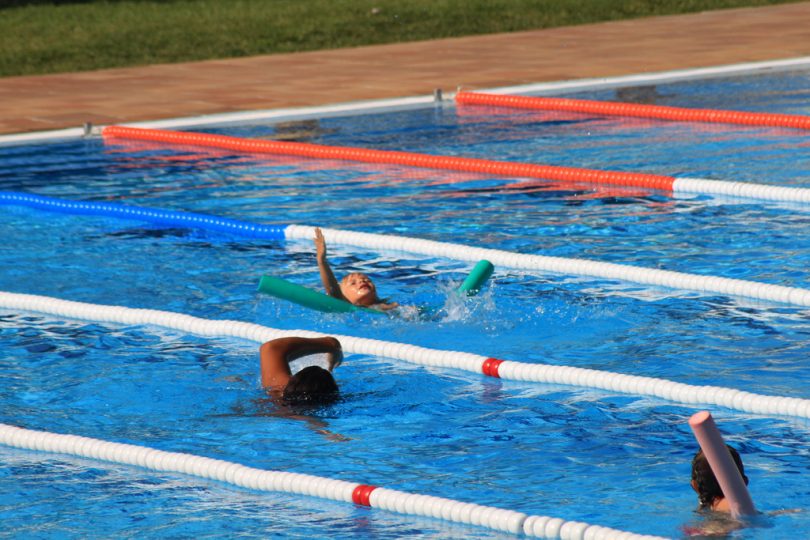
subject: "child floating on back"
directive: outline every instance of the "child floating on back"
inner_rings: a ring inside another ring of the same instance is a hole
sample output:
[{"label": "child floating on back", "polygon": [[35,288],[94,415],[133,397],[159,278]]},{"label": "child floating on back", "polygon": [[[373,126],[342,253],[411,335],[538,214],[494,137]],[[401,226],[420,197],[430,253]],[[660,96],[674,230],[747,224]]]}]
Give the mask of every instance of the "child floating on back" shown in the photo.
[{"label": "child floating on back", "polygon": [[347,274],[342,280],[338,282],[327,260],[327,251],[325,239],[320,228],[315,228],[315,236],[314,241],[316,249],[316,254],[321,280],[327,294],[332,297],[349,302],[354,305],[384,311],[388,311],[396,308],[400,305],[395,302],[387,302],[379,298],[375,286],[372,281],[366,274],[357,272]]},{"label": "child floating on back", "polygon": [[[426,312],[425,308],[412,305],[403,306],[396,302],[389,302],[379,297],[373,281],[364,273],[354,272],[347,275],[339,282],[335,277],[327,258],[326,242],[322,230],[316,227],[314,240],[319,274],[326,294],[271,276],[265,275],[261,277],[258,291],[320,311],[341,313],[366,310],[373,312],[394,314],[399,317],[414,320],[421,319]],[[492,263],[486,260],[480,260],[475,266],[456,292],[459,297],[476,295],[492,274],[494,269]]]}]

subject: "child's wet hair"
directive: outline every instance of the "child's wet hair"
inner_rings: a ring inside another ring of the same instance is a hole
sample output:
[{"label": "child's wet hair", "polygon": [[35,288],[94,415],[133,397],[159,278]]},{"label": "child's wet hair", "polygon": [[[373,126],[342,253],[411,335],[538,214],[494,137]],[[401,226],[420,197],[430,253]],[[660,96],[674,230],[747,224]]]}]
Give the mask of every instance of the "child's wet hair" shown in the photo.
[{"label": "child's wet hair", "polygon": [[282,394],[283,400],[289,404],[302,404],[325,405],[335,402],[339,396],[339,390],[336,382],[330,371],[317,366],[310,366],[303,369],[291,377]]},{"label": "child's wet hair", "polygon": [[[710,509],[715,500],[725,497],[707,459],[701,449],[697,452],[692,461],[692,469],[691,478],[695,483],[695,487],[697,491],[701,509]],[[735,449],[730,446],[726,445],[727,448],[741,475],[746,485],[748,484],[748,479],[744,472],[744,467],[740,455]]]}]

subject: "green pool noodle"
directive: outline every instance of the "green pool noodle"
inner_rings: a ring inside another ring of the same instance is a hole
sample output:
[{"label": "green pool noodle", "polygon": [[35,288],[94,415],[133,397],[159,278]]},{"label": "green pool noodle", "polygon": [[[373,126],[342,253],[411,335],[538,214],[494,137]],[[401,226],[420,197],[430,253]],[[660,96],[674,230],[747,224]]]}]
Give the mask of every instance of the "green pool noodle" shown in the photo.
[{"label": "green pool noodle", "polygon": [[480,260],[475,266],[458,289],[458,292],[471,296],[477,294],[492,274],[494,270],[493,264],[489,261],[485,260]]},{"label": "green pool noodle", "polygon": [[324,312],[337,313],[360,311],[375,313],[379,314],[384,312],[355,305],[350,303],[276,277],[266,275],[261,277],[257,291],[313,309]]}]

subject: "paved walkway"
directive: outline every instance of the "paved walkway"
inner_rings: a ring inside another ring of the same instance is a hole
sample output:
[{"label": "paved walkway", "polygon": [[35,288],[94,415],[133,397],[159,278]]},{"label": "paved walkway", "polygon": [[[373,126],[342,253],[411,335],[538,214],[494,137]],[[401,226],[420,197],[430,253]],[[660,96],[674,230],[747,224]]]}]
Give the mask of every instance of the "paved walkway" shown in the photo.
[{"label": "paved walkway", "polygon": [[306,53],[300,53],[77,73],[0,79],[0,135],[81,126],[85,121],[98,125],[218,113],[347,102],[372,99],[429,95],[438,87],[449,93],[461,85],[469,90],[550,81],[611,76],[810,56],[810,1],[769,7],[736,9],[534,31]]}]

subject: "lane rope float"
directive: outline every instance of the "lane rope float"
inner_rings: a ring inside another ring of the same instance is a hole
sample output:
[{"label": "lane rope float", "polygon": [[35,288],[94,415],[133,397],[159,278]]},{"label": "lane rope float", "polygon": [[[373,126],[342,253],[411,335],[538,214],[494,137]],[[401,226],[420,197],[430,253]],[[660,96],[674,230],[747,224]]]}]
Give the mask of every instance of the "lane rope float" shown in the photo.
[{"label": "lane rope float", "polygon": [[253,468],[232,462],[185,453],[165,451],[145,446],[113,442],[81,436],[60,434],[27,429],[0,423],[0,444],[35,451],[69,455],[144,468],[154,471],[177,473],[213,480],[257,491],[280,492],[321,498],[409,515],[425,516],[447,521],[477,526],[518,535],[523,534],[541,538],[567,540],[587,540],[619,538],[627,540],[664,540],[659,537],[638,534],[585,523],[544,516],[532,515],[505,509],[431,496],[400,491],[364,484],[298,473]]},{"label": "lane rope float", "polygon": [[313,337],[334,336],[342,343],[345,353],[391,358],[420,365],[463,370],[508,380],[591,388],[626,394],[654,397],[691,406],[699,404],[718,406],[749,413],[810,418],[810,399],[757,394],[726,387],[688,385],[658,378],[632,375],[560,365],[535,364],[504,360],[465,352],[431,349],[414,345],[350,336],[327,334],[305,330],[280,330],[256,324],[230,320],[208,320],[184,314],[150,309],[135,309],[122,306],[89,304],[43,296],[0,291],[0,308],[38,312],[58,317],[107,323],[136,325],[141,324],[153,325],[202,336],[232,337],[249,340],[260,344],[276,338],[294,336]]},{"label": "lane rope float", "polygon": [[810,203],[810,189],[693,178],[676,178],[672,176],[647,173],[597,170],[593,169],[489,160],[348,147],[331,146],[260,139],[251,139],[212,134],[149,129],[120,126],[107,126],[102,133],[105,139],[119,138],[219,148],[251,153],[263,153],[311,158],[400,165],[422,168],[472,172],[496,176],[531,178],[569,182],[583,182],[599,185],[611,185],[652,189],[673,193],[691,193],[787,202]]},{"label": "lane rope float", "polygon": [[254,153],[264,153],[312,158],[399,165],[422,168],[472,172],[513,177],[543,178],[547,180],[576,181],[671,191],[674,177],[644,173],[597,170],[593,169],[497,161],[484,159],[434,155],[397,151],[389,151],[350,147],[330,146],[306,143],[244,138],[213,134],[137,128],[121,126],[107,126],[102,133],[103,137],[141,140],[211,147]]},{"label": "lane rope float", "polygon": [[285,225],[263,225],[210,215],[189,212],[102,202],[82,201],[75,201],[21,192],[0,191],[0,203],[20,205],[46,211],[85,215],[94,215],[124,219],[142,220],[148,222],[236,234],[242,236],[266,239],[283,240]]},{"label": "lane rope float", "polygon": [[462,105],[480,105],[511,108],[576,112],[608,116],[621,116],[660,119],[685,122],[721,123],[754,126],[781,127],[796,129],[810,129],[810,116],[790,114],[691,108],[645,104],[550,97],[537,97],[464,91],[455,95],[455,102]]},{"label": "lane rope float", "polygon": [[[725,277],[705,275],[581,259],[526,254],[413,238],[322,228],[323,233],[328,242],[376,250],[394,250],[467,262],[487,259],[500,268],[510,268],[525,271],[537,271],[623,281],[666,288],[726,295],[810,308],[810,290]],[[184,212],[99,203],[65,200],[17,192],[0,192],[0,203],[28,206],[44,210],[76,214],[101,215],[177,225],[196,229],[222,231],[251,238],[298,240],[311,240],[314,236],[314,227],[301,225],[264,225]]]},{"label": "lane rope float", "polygon": [[[470,262],[484,259],[490,261],[499,268],[508,268],[526,271],[540,271],[637,283],[666,288],[728,295],[806,307],[810,307],[810,290],[798,288],[717,276],[692,274],[683,272],[580,259],[518,253],[421,239],[333,229],[320,228],[329,244],[348,245],[373,250],[388,250],[409,252],[422,255]],[[284,232],[288,240],[310,240],[314,234],[314,226],[288,225]]]}]

